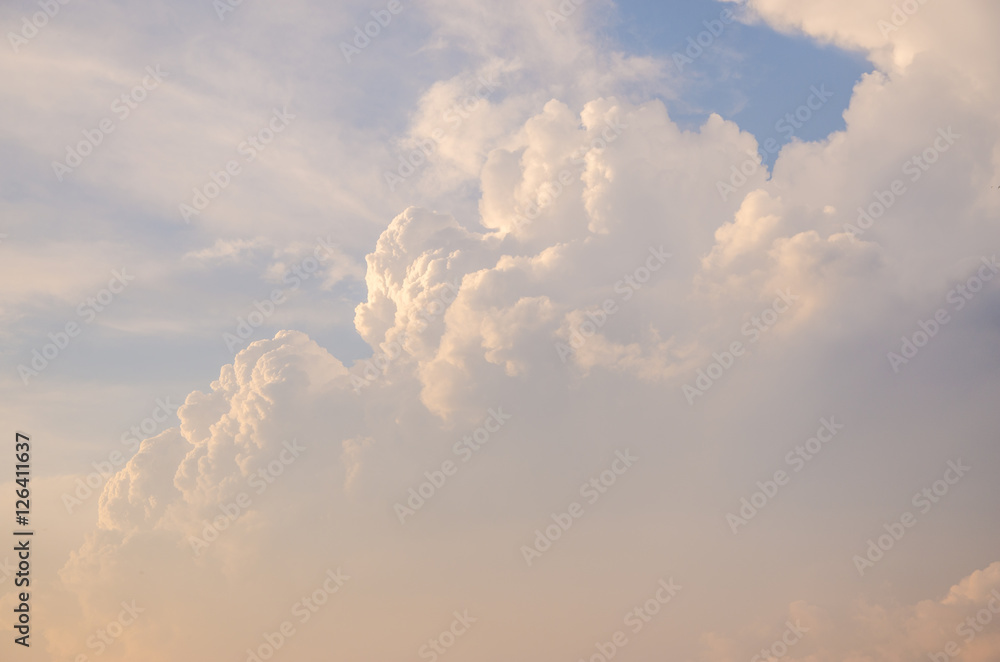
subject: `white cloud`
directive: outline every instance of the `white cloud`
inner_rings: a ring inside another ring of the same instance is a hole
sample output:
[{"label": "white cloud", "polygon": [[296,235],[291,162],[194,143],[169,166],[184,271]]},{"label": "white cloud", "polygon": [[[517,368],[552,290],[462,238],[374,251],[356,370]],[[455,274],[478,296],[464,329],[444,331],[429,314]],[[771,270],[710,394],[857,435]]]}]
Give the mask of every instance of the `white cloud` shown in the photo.
[{"label": "white cloud", "polygon": [[[992,427],[996,292],[988,289],[898,378],[883,360],[900,335],[943,303],[946,291],[997,245],[998,196],[986,192],[1000,165],[992,38],[973,26],[956,30],[953,15],[993,9],[971,0],[952,10],[930,3],[905,27],[885,39],[872,32],[879,11],[873,5],[760,1],[753,6],[772,25],[867,49],[886,72],[866,76],[854,90],[843,133],[783,148],[769,178],[762,168],[725,200],[716,186],[756,148],[756,138],[715,114],[696,130],[681,131],[660,101],[634,101],[622,88],[663,85],[658,62],[601,52],[586,25],[605,5],[596,3],[553,31],[537,3],[433,3],[405,19],[432,24],[429,50],[462,52],[472,59],[464,72],[431,70],[398,140],[309,112],[330,99],[295,96],[297,82],[272,83],[298,60],[280,61],[261,94],[250,63],[232,74],[241,109],[235,114],[201,86],[231,89],[212,65],[194,82],[176,82],[155,114],[157,133],[136,140],[142,154],[176,134],[159,162],[131,167],[126,148],[79,179],[144,208],[171,208],[269,111],[264,101],[294,99],[299,124],[203,220],[198,241],[170,248],[177,262],[255,263],[272,282],[311,250],[312,237],[342,230],[335,263],[325,272],[324,289],[362,273],[354,255],[366,251],[367,300],[355,308],[354,329],[375,351],[400,342],[404,352],[358,394],[350,376],[361,371],[301,332],[285,330],[240,352],[205,392],[193,391],[179,412],[181,424],[150,439],[103,490],[96,525],[54,582],[60,627],[45,634],[53,660],[71,655],[127,599],[151,610],[104,659],[225,659],[261,640],[329,567],[345,566],[352,584],[284,653],[295,659],[398,659],[411,655],[465,599],[484,615],[464,654],[473,659],[578,657],[592,644],[590,632],[614,632],[624,611],[667,571],[684,577],[686,605],[633,643],[637,660],[671,645],[680,659],[723,660],[748,656],[780,634],[782,620],[802,618],[814,631],[787,659],[814,662],[903,662],[943,647],[958,620],[1000,585],[997,563],[951,586],[995,548],[995,534],[981,525],[996,499]],[[950,453],[974,457],[975,476],[894,550],[869,583],[855,581],[850,556]],[[850,430],[736,539],[723,517],[749,485],[768,474],[815,420],[835,409]],[[547,554],[545,567],[527,572],[516,549],[624,445],[644,461]],[[442,139],[419,176],[391,195],[384,184],[385,165],[433,131],[479,76],[501,71],[506,84]],[[455,456],[453,447],[498,406],[513,417],[482,452],[491,458],[466,465],[402,528],[391,506]],[[802,298],[692,408],[680,391],[772,301],[780,289]],[[353,13],[323,31],[296,5],[282,12],[245,6],[239,17],[256,36],[270,35],[260,17],[303,20],[306,45],[351,32]],[[868,233],[856,239],[844,230],[897,177],[908,189]],[[903,169],[949,126],[962,136],[916,181]],[[988,632],[967,646],[971,660],[997,655],[999,640]],[[604,321],[567,356],[559,351],[595,314]],[[383,65],[397,53],[387,34],[363,55]],[[24,306],[38,293],[23,282],[9,305]],[[65,275],[44,286],[65,299],[72,284]],[[175,276],[181,268],[162,258],[155,271]],[[960,540],[969,554],[957,555],[939,541]],[[671,254],[653,271],[657,251]]]}]

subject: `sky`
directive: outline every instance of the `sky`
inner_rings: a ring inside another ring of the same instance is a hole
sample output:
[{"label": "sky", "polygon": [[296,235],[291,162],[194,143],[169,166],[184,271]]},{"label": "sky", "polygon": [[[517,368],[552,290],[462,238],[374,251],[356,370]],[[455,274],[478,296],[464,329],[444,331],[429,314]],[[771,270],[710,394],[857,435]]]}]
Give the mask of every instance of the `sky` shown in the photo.
[{"label": "sky", "polygon": [[[737,12],[741,3],[691,1],[666,3],[634,1],[617,3],[602,31],[608,40],[631,54],[668,59],[676,72],[682,74],[671,94],[658,96],[667,106],[672,118],[685,129],[696,129],[714,112],[754,134],[761,143],[772,137],[781,146],[796,137],[802,140],[821,140],[831,133],[845,128],[842,114],[851,97],[851,91],[862,75],[874,70],[862,50],[839,48],[818,42],[799,33],[781,33],[760,22],[723,22],[722,30],[716,23],[710,49],[692,62],[674,58],[675,53],[688,58],[687,50],[698,51],[687,39],[697,40],[698,34],[720,19],[724,11]],[[789,129],[774,127],[789,112],[794,112],[809,96],[813,85],[826,85],[832,96],[809,120]],[[761,149],[765,163],[772,164],[777,152]]]},{"label": "sky", "polygon": [[[1000,659],[996,430],[1000,179],[996,6],[984,0],[679,2],[470,0],[303,2],[17,2],[1,7],[0,106],[0,412],[11,447],[0,462],[0,491],[12,531],[33,529],[29,599],[16,574],[15,535],[0,553],[1,660],[476,660],[897,662]],[[14,525],[16,434],[31,438],[30,525]],[[9,614],[30,604],[30,648],[18,644]]]}]

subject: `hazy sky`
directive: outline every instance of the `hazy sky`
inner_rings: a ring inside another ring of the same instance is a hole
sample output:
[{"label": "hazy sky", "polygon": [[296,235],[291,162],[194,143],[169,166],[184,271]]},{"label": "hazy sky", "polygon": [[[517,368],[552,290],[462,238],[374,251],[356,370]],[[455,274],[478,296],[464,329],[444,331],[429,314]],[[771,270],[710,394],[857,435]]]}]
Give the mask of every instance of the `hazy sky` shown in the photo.
[{"label": "hazy sky", "polygon": [[0,99],[1,409],[11,447],[0,462],[2,506],[14,511],[14,432],[32,436],[32,647],[14,645],[15,553],[0,551],[0,660],[472,660],[690,662],[897,662],[1000,659],[997,452],[1000,164],[1000,59],[995,37],[1000,7],[985,0],[756,0],[733,2],[452,0],[315,3],[218,0],[136,3],[40,1],[4,4]]}]

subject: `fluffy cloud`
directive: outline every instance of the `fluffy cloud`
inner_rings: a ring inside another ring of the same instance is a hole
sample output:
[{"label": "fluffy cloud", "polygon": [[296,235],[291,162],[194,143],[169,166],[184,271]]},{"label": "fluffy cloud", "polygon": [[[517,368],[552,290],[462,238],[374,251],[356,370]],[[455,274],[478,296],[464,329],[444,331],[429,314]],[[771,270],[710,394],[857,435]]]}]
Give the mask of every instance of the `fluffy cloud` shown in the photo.
[{"label": "fluffy cloud", "polygon": [[930,654],[939,660],[950,659],[961,652],[963,659],[982,661],[994,659],[1000,652],[1000,634],[995,631],[995,619],[1000,617],[1000,561],[975,571],[950,588],[943,599],[922,599],[913,604],[885,603],[875,604],[862,598],[835,614],[802,601],[789,604],[788,621],[770,632],[746,630],[738,642],[725,635],[710,633],[702,635],[706,651],[701,659],[712,662],[741,656],[737,651],[753,650],[756,642],[761,660],[766,660],[768,654],[795,662],[900,662],[924,658]]},{"label": "fluffy cloud", "polygon": [[[536,6],[488,7],[489,23],[464,35],[474,4],[431,5],[434,48],[464,48],[484,61],[427,85],[396,147],[410,151],[430,137],[437,146],[401,198],[454,192],[474,183],[478,204],[463,215],[402,204],[366,257],[367,300],[355,308],[355,329],[379,359],[374,371],[334,356],[301,331],[282,331],[241,351],[205,392],[191,393],[178,413],[181,425],[151,438],[103,490],[96,526],[60,572],[61,628],[46,641],[53,658],[72,655],[130,599],[150,610],[103,659],[228,659],[258,647],[333,568],[352,575],[345,589],[286,645],[294,659],[395,659],[412,655],[466,605],[482,618],[462,653],[474,659],[584,657],[597,636],[604,642],[664,574],[678,576],[686,603],[632,639],[630,654],[653,656],[669,644],[681,659],[747,659],[781,635],[785,620],[800,620],[811,630],[786,658],[803,662],[903,662],[943,648],[1000,586],[1000,565],[982,566],[996,538],[980,526],[996,499],[992,420],[996,293],[988,288],[898,377],[884,356],[996,247],[998,199],[986,187],[998,177],[1000,133],[991,78],[996,44],[930,2],[900,30],[880,36],[877,7],[816,2],[754,2],[756,12],[772,25],[867,51],[882,70],[859,81],[846,114],[847,129],[818,142],[795,142],[783,149],[770,173],[759,167],[737,186],[729,177],[758,148],[756,138],[715,114],[695,130],[681,130],[662,103],[620,94],[621,81],[660,77],[660,67],[596,55],[585,27],[553,32]],[[977,469],[862,582],[849,560],[953,454],[967,454]],[[847,421],[845,436],[734,538],[724,516],[833,410]],[[643,458],[534,567],[525,566],[520,551],[626,446]],[[267,172],[305,173],[298,183],[316,205],[335,203],[299,151],[270,163]],[[433,133],[484,75],[515,82],[487,96],[438,141]],[[747,348],[692,405],[681,390],[736,340]],[[210,261],[252,256],[266,240],[223,239],[185,254]],[[499,407],[512,417],[466,464],[455,450]],[[905,188],[862,235],[847,229],[899,179]],[[1000,651],[1000,639],[986,631],[963,647],[968,658],[986,661]],[[393,508],[429,482],[436,487],[403,526]],[[384,193],[384,168],[370,167],[364,190],[378,199]],[[796,300],[770,324],[764,315],[782,291]],[[935,541],[952,537],[975,551],[961,555]],[[293,248],[264,270],[272,275],[299,254]],[[994,9],[970,0],[961,8],[990,15]],[[254,236],[273,219],[257,219],[243,236]],[[356,274],[345,254],[338,278]],[[757,339],[742,329],[765,319]],[[925,581],[897,597],[914,575]],[[537,83],[561,77],[580,86]],[[240,216],[227,208],[220,227]],[[920,27],[939,17],[942,30]],[[937,162],[916,161],[934,149]],[[720,196],[720,181],[738,189]]]}]

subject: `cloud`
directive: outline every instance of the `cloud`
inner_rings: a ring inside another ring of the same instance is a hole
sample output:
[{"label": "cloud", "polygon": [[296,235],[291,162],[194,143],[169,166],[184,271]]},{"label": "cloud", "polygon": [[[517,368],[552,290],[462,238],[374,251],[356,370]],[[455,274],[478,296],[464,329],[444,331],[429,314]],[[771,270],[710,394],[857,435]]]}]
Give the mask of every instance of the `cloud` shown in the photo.
[{"label": "cloud", "polygon": [[219,238],[211,247],[189,252],[182,258],[202,263],[219,262],[228,262],[235,263],[251,259],[258,250],[269,246],[264,238],[226,240]]},{"label": "cloud", "polygon": [[[811,630],[786,659],[813,662],[903,662],[943,648],[1000,583],[1000,564],[969,574],[995,547],[994,533],[981,527],[996,501],[993,425],[997,293],[987,287],[914,361],[904,379],[891,371],[885,355],[994,252],[999,201],[983,184],[996,180],[1000,149],[992,73],[996,44],[979,29],[956,30],[941,12],[994,11],[973,0],[947,11],[929,3],[898,32],[878,37],[876,7],[758,1],[753,8],[771,26],[866,50],[882,69],[856,85],[842,131],[816,142],[793,142],[726,197],[719,188],[758,146],[755,137],[715,114],[694,130],[681,130],[662,102],[628,92],[662,84],[662,63],[602,52],[587,24],[606,4],[587,6],[554,31],[537,3],[433,3],[405,18],[431,25],[420,53],[456,51],[471,58],[465,69],[440,66],[359,114],[414,108],[390,140],[363,123],[324,121],[309,110],[325,100],[295,97],[296,80],[258,92],[251,61],[233,74],[242,109],[233,116],[203,86],[229,90],[221,65],[208,67],[197,81],[177,82],[148,121],[159,133],[135,139],[143,154],[207,107],[209,117],[161,154],[167,178],[111,157],[79,179],[145,207],[171,208],[240,142],[279,101],[296,100],[297,124],[238,184],[247,195],[219,201],[188,241],[168,233],[175,257],[221,269],[254,267],[270,284],[308,253],[319,227],[345,230],[314,307],[342,280],[364,277],[368,297],[354,309],[354,330],[373,352],[374,375],[303,332],[285,329],[238,352],[206,390],[191,391],[178,413],[180,424],[149,439],[102,491],[96,523],[49,586],[57,597],[45,643],[53,659],[72,656],[131,599],[149,610],[102,659],[229,659],[265,642],[331,569],[344,568],[351,581],[311,622],[301,621],[283,653],[294,659],[402,659],[447,625],[455,608],[483,615],[463,654],[473,659],[580,657],[667,573],[681,579],[684,605],[632,639],[630,654],[654,656],[670,645],[680,659],[747,659],[799,619]],[[977,470],[862,583],[849,559],[951,455],[966,454]],[[724,516],[832,411],[849,429],[735,538]],[[643,460],[547,550],[538,567],[526,568],[519,551],[627,446]],[[351,33],[353,13],[322,30],[295,4],[284,13],[246,6],[242,34],[276,39],[301,20],[307,45]],[[384,172],[429,135],[435,142],[419,175],[387,194]],[[467,464],[457,451],[497,407],[512,418]],[[682,391],[737,341],[747,349],[692,403]],[[906,189],[862,236],[846,229],[899,179]],[[446,115],[494,73],[504,82],[449,125]],[[989,631],[962,646],[972,660],[996,656],[999,640]],[[375,41],[363,55],[388,68],[401,45]],[[416,493],[422,504],[402,527],[393,508]],[[763,315],[784,293],[796,301],[771,324]],[[385,84],[366,69],[335,80]],[[276,71],[300,70],[302,54],[294,50]],[[164,258],[156,268],[176,278],[181,267]],[[44,286],[58,293],[72,285],[64,278]],[[22,283],[17,306],[37,295]],[[941,18],[940,34],[919,25]],[[915,165],[932,148],[937,161]]]}]

